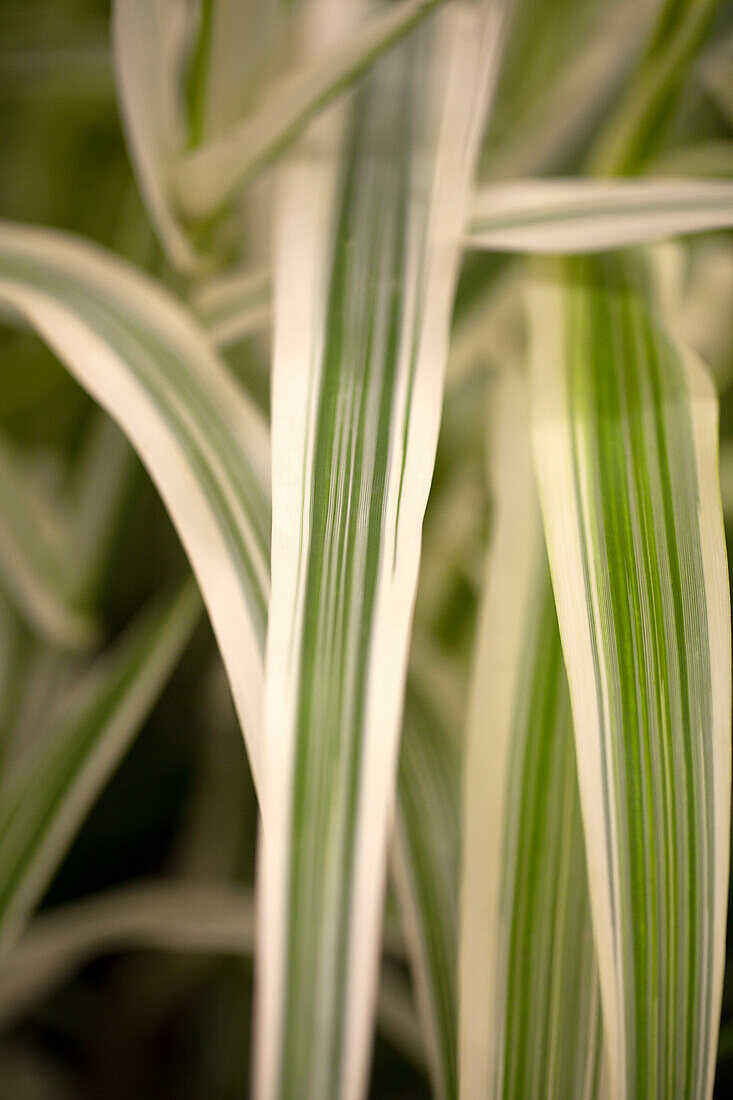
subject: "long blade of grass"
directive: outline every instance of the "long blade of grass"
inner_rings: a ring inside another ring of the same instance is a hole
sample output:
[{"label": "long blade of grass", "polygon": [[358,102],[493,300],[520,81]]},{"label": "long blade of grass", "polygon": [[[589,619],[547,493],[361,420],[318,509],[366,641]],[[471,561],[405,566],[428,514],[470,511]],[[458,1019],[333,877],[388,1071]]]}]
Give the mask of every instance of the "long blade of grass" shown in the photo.
[{"label": "long blade of grass", "polygon": [[54,872],[104,780],[110,774],[142,724],[178,658],[198,616],[200,604],[194,587],[189,581],[174,598],[156,604],[137,620],[110,654],[102,657],[75,690],[34,755],[24,758],[4,781],[0,823],[0,953],[7,954]]},{"label": "long blade of grass", "polygon": [[366,72],[384,52],[394,47],[446,0],[399,0],[373,14],[352,36],[340,42],[338,47],[292,71],[264,93],[260,102],[251,113],[224,135],[186,154],[180,161],[174,173],[175,184],[183,210],[192,218],[205,218],[221,206],[247,177],[268,163],[294,141],[310,119]]},{"label": "long blade of grass", "polygon": [[536,270],[531,289],[533,424],[536,462],[551,569],[571,693],[595,935],[612,1092],[615,1097],[709,1096],[712,1089],[724,960],[730,820],[731,645],[728,582],[717,467],[717,406],[712,386],[698,359],[671,341],[651,314],[641,271],[625,255],[563,260]]},{"label": "long blade of grass", "polygon": [[[393,808],[398,736],[423,516],[435,454],[456,260],[455,233],[462,223],[465,191],[494,66],[499,13],[492,3],[456,12],[457,20],[426,27],[399,51],[381,60],[344,119],[333,115],[311,134],[283,181],[275,278],[275,348],[273,394],[273,581],[266,664],[268,723],[264,785],[270,814],[261,854],[261,941],[257,1083],[261,1097],[292,1094],[361,1096],[367,1071],[388,828]],[[346,158],[311,157],[312,142],[332,149],[333,129],[344,124]]]},{"label": "long blade of grass", "polygon": [[570,179],[514,181],[506,184],[487,184],[476,193],[469,217],[466,242],[468,247],[544,253],[576,253],[597,251],[659,240],[667,237],[733,227],[733,183],[727,180],[681,179],[594,180]]},{"label": "long blade of grass", "polygon": [[593,943],[568,688],[548,570],[532,463],[526,381],[508,368],[495,385],[492,425],[493,523],[474,666],[466,748],[463,869],[461,894],[460,983],[459,1033],[461,1094],[466,1097],[597,1096],[601,1074],[601,1027],[598,976]]},{"label": "long blade of grass", "polygon": [[100,251],[52,232],[3,225],[0,229],[0,300],[33,326],[83,386],[121,426],[149,470],[179,532],[199,582],[225,662],[256,782],[259,778],[258,747],[261,734],[263,681],[261,654],[267,616],[269,525],[269,441],[264,421],[216,357],[203,334],[180,306],[157,285]]}]

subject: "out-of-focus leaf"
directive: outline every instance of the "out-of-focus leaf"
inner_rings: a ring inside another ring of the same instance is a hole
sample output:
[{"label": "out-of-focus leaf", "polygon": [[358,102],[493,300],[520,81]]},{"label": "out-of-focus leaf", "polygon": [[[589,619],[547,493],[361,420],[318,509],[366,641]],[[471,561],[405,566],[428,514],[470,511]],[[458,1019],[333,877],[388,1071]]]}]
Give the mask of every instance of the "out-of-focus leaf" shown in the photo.
[{"label": "out-of-focus leaf", "polygon": [[271,322],[271,273],[264,269],[239,274],[223,276],[202,284],[192,296],[192,305],[200,321],[217,345],[225,346],[267,328]]},{"label": "out-of-focus leaf", "polygon": [[171,264],[185,272],[192,273],[201,267],[202,261],[181,225],[170,190],[168,176],[170,164],[186,145],[186,121],[181,80],[187,23],[186,0],[115,0],[112,11],[114,61],[117,95],[128,143],[142,196]]},{"label": "out-of-focus leaf", "polygon": [[624,247],[679,235],[733,227],[733,182],[721,180],[685,179],[593,180],[573,179],[515,181],[505,184],[486,185],[476,194],[469,217],[466,243],[471,247],[542,253],[572,254]]},{"label": "out-of-focus leaf", "polygon": [[25,921],[42,894],[81,821],[85,817],[106,776],[110,774],[139,729],[165,683],[195,623],[200,607],[195,587],[189,581],[173,599],[158,602],[133,625],[111,653],[102,657],[72,692],[63,710],[52,722],[37,751],[23,758],[3,781],[0,815],[0,952],[8,954]]},{"label": "out-of-focus leaf", "polygon": [[31,473],[11,446],[0,438],[0,566],[3,584],[29,622],[54,644],[73,649],[85,649],[98,638],[98,626],[80,598],[76,582],[75,561],[66,540],[66,531],[58,511],[39,488]]}]

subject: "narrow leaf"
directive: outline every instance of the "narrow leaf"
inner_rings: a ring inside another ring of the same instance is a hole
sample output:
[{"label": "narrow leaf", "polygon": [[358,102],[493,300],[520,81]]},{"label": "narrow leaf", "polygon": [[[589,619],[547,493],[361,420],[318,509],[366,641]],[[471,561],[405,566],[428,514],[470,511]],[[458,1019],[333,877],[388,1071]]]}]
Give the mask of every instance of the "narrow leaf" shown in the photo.
[{"label": "narrow leaf", "polygon": [[717,406],[712,386],[699,360],[669,339],[650,311],[642,270],[626,256],[566,260],[537,270],[532,281],[531,304],[534,444],[547,542],[571,692],[595,934],[612,1093],[616,1097],[709,1096],[712,1090],[724,961],[730,821],[730,617],[727,566],[717,469]]},{"label": "narrow leaf", "polygon": [[733,183],[725,180],[679,179],[594,180],[570,179],[513,181],[509,183],[486,184],[476,195],[469,218],[466,243],[469,247],[542,253],[578,253],[617,248],[679,235],[733,227]]}]

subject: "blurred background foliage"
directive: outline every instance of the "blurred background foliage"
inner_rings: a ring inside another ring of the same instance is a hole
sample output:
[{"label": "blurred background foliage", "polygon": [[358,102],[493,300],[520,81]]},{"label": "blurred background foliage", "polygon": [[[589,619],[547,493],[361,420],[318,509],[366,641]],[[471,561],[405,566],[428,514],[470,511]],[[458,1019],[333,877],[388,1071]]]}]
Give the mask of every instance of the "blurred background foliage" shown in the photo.
[{"label": "blurred background foliage", "polygon": [[[141,950],[106,953],[2,1023],[0,1039],[0,1096],[23,1100],[189,1098],[233,1099],[247,1094],[251,968],[249,959]],[[243,745],[211,632],[203,616],[189,646],[135,742],[89,815],[42,902],[42,912],[147,876],[183,875],[198,881],[253,883],[256,806]],[[0,0],[0,217],[70,230],[104,245],[185,292],[163,258],[136,190],[115,102],[109,50],[109,0]],[[484,178],[577,172],[586,164],[590,148],[628,94],[635,61],[647,45],[658,4],[626,0],[522,0],[507,47],[497,103],[480,162]],[[445,716],[459,736],[489,511],[484,485],[484,398],[490,371],[501,366],[502,348],[522,341],[521,322],[510,306],[496,323],[495,355],[484,359],[467,352],[449,380],[441,440],[425,530],[424,564],[416,618],[415,663],[434,684]],[[0,326],[0,437],[20,451],[40,486],[61,498],[70,491],[75,463],[102,415],[35,336]],[[187,567],[178,539],[145,472],[124,443],[116,443],[127,455],[93,597],[107,640],[115,637],[154,592],[185,575]],[[710,11],[668,106],[634,170],[655,171],[667,165],[730,164],[731,117],[708,64],[712,51],[733,29],[733,4],[707,4]],[[702,304],[698,327],[720,387],[723,446],[733,446],[733,244],[721,234],[683,245],[684,281]],[[377,1039],[371,1093],[381,1097],[428,1096],[426,1075],[381,1035]],[[476,253],[464,265],[456,307],[457,333],[487,290],[512,282],[514,260]],[[248,340],[226,351],[231,365],[266,410],[268,401],[267,355],[262,340]],[[733,963],[726,970],[717,1091],[720,1097],[733,1093]],[[13,704],[12,668],[0,718],[0,737]],[[702,306],[717,293],[716,322],[708,328]],[[36,708],[43,707],[43,683],[34,690]]]}]

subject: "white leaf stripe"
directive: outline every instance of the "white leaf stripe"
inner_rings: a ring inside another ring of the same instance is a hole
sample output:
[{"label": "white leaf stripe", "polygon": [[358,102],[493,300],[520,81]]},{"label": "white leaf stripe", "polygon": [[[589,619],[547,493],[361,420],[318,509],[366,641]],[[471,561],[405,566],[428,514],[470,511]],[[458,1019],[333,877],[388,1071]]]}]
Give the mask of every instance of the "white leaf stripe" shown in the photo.
[{"label": "white leaf stripe", "polygon": [[0,954],[8,951],[39,898],[99,790],[138,731],[178,658],[198,615],[200,606],[196,589],[188,582],[174,598],[159,602],[136,621],[110,655],[103,656],[76,688],[61,716],[33,759],[24,760],[5,784],[0,819]]},{"label": "white leaf stripe", "polygon": [[30,322],[82,385],[118,421],[148,469],[175,523],[200,583],[226,665],[256,781],[259,777],[257,752],[261,729],[262,671],[260,657],[267,615],[269,519],[269,446],[265,424],[212,351],[205,337],[173,299],[152,282],[97,250],[51,232],[3,225],[0,229],[0,299]]},{"label": "white leaf stripe", "polygon": [[459,832],[459,784],[457,750],[426,700],[408,681],[399,765],[398,798],[392,868],[408,947],[414,984],[426,1045],[434,1094],[442,1099],[458,1095],[456,1036],[456,971],[458,868],[460,851]]},{"label": "white leaf stripe", "polygon": [[492,416],[494,520],[474,665],[466,753],[460,955],[460,1094],[466,1097],[597,1096],[601,1080],[601,1031],[597,971],[593,942],[568,693],[531,464],[526,385],[510,369],[500,378]]},{"label": "white leaf stripe", "polygon": [[265,165],[293,141],[312,117],[365,72],[383,52],[394,46],[446,0],[400,0],[395,4],[373,14],[349,40],[341,42],[338,48],[292,72],[268,90],[257,107],[228,133],[192,151],[181,158],[173,174],[182,209],[190,218],[203,218],[215,211],[249,175]]},{"label": "white leaf stripe", "polygon": [[564,261],[534,278],[531,297],[535,454],[560,625],[570,682],[595,931],[613,1095],[621,1097],[709,1095],[712,1088],[723,966],[728,869],[730,774],[730,628],[727,568],[717,476],[716,398],[702,367],[673,345],[650,317],[639,277],[625,256]]},{"label": "white leaf stripe", "polygon": [[663,239],[672,236],[733,227],[733,183],[726,180],[680,179],[567,179],[516,181],[484,185],[475,195],[468,222],[466,243],[469,247],[529,252],[568,253],[589,252]]},{"label": "white leaf stripe", "polygon": [[[344,171],[306,155],[288,171],[278,221],[273,409],[273,583],[267,651],[268,761],[264,784],[272,813],[264,841],[260,917],[264,949],[260,979],[258,1093],[265,1098],[301,1090],[314,1095],[359,1096],[365,1084],[388,826],[393,807],[397,740],[423,515],[435,453],[459,227],[480,121],[473,112],[486,103],[497,27],[493,5],[456,12],[456,24],[425,28],[399,51],[382,60],[359,93],[347,135]],[[312,140],[328,148],[335,119],[326,119]],[[440,79],[451,43],[455,46],[447,85]]]}]

